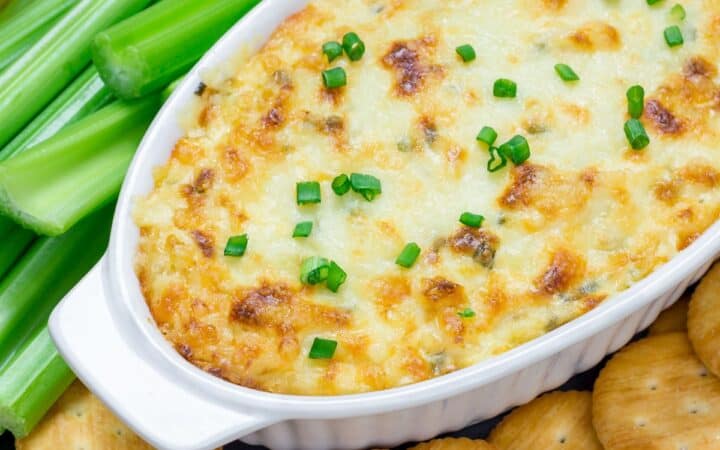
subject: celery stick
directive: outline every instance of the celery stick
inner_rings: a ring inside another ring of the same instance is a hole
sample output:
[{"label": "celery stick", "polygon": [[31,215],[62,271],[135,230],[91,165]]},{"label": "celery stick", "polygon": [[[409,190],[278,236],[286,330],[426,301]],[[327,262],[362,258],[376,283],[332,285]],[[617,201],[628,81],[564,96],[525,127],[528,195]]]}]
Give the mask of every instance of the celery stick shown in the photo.
[{"label": "celery stick", "polygon": [[113,208],[112,204],[85,219],[61,236],[53,238],[40,238],[7,277],[0,284],[0,381],[0,426],[9,429],[18,437],[27,434],[72,380],[73,375],[61,360],[47,333],[47,321],[53,308],[101,257],[107,246]]},{"label": "celery stick", "polygon": [[52,310],[59,301],[92,267],[100,257],[107,246],[112,210],[111,204],[80,222],[66,233],[57,237],[46,237],[38,239],[19,262],[0,283],[0,370],[7,366],[14,354],[35,328],[45,326]]},{"label": "celery stick", "polygon": [[0,211],[22,225],[40,234],[59,235],[85,216],[113,199],[118,192],[128,165],[147,127],[160,105],[159,94],[138,101],[114,103],[67,127],[51,138],[15,157],[0,163]]},{"label": "celery stick", "polygon": [[0,375],[3,381],[0,385],[0,422],[19,439],[28,435],[49,409],[74,380],[75,376],[71,370],[60,356],[50,337],[47,327],[40,327],[21,350],[11,364]]},{"label": "celery stick", "polygon": [[32,147],[49,138],[66,126],[82,118],[104,106],[112,99],[112,95],[98,75],[97,70],[91,65],[67,88],[11,141],[0,152],[0,161],[16,156],[28,148]]},{"label": "celery stick", "polygon": [[18,258],[26,249],[33,240],[35,236],[32,232],[18,226],[13,226],[6,233],[0,234],[0,242],[3,242],[0,246],[0,280],[12,266]]},{"label": "celery stick", "polygon": [[14,221],[6,217],[2,216],[0,216],[0,236],[3,236],[8,233],[12,230],[17,226]]},{"label": "celery stick", "polygon": [[25,7],[21,8],[9,19],[0,25],[0,69],[13,62],[8,59],[13,56],[19,56],[18,51],[39,40],[57,20],[64,13],[79,0],[42,0],[28,3]]},{"label": "celery stick", "polygon": [[93,59],[103,79],[113,92],[121,98],[136,98],[158,90],[185,72],[239,19],[260,0],[163,0],[142,12],[98,34],[93,41],[92,49]]},{"label": "celery stick", "polygon": [[38,28],[32,33],[26,36],[24,39],[5,43],[8,45],[0,45],[0,71],[1,71],[11,64],[25,53],[53,27],[57,21],[57,20],[45,24]]},{"label": "celery stick", "polygon": [[29,245],[35,238],[35,234],[28,230],[23,229],[10,219],[0,215],[0,251],[0,280],[25,251]]},{"label": "celery stick", "polygon": [[3,71],[0,75],[0,146],[4,145],[78,74],[88,63],[90,56],[90,43],[95,34],[116,22],[136,13],[147,5],[150,0],[115,0],[111,1],[81,0],[51,28],[47,34],[26,53]]}]

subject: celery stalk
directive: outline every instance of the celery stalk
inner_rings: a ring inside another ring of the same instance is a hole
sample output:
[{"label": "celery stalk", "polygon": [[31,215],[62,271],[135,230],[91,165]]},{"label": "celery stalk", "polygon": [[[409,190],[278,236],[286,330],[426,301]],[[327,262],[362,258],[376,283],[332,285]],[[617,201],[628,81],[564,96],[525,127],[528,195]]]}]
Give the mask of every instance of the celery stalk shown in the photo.
[{"label": "celery stalk", "polygon": [[8,231],[0,235],[0,241],[3,243],[0,246],[0,279],[12,266],[18,258],[26,249],[33,240],[35,236],[31,231],[22,228],[13,224]]},{"label": "celery stalk", "polygon": [[113,92],[121,98],[136,98],[158,90],[185,72],[239,19],[260,0],[163,0],[140,13],[98,34],[93,41],[92,50],[93,59],[103,79]]},{"label": "celery stalk", "polygon": [[89,271],[105,250],[108,239],[112,207],[108,206],[80,222],[66,233],[57,237],[46,237],[38,239],[29,250],[0,283],[0,370],[6,366],[17,349],[28,337],[30,332],[39,326],[44,326],[52,310],[60,299]]},{"label": "celery stalk", "polygon": [[160,105],[159,94],[138,101],[114,103],[70,125],[51,138],[15,157],[0,163],[0,212],[38,233],[53,236],[61,234],[82,218],[113,199],[118,192],[128,165],[147,127]]},{"label": "celery stalk", "polygon": [[28,435],[49,409],[74,380],[75,376],[59,354],[50,337],[47,327],[41,327],[36,330],[34,335],[20,351],[17,357],[0,375],[3,380],[0,390],[0,422],[19,439]]},{"label": "celery stalk", "polygon": [[19,56],[18,51],[39,40],[57,20],[64,13],[79,0],[36,0],[19,9],[9,18],[0,25],[0,70],[8,65],[12,56]]},{"label": "celery stalk", "polygon": [[3,236],[8,233],[17,226],[14,221],[6,217],[2,216],[0,216],[0,236]]},{"label": "celery stalk", "polygon": [[47,107],[31,122],[9,143],[0,152],[0,161],[8,159],[19,154],[25,150],[38,144],[54,135],[66,126],[82,118],[104,106],[112,99],[112,95],[100,78],[94,66],[90,66],[80,75]]},{"label": "celery stalk", "polygon": [[22,40],[8,41],[4,43],[6,45],[0,45],[0,71],[1,71],[11,64],[25,53],[53,27],[56,21],[52,21],[47,23],[36,29],[33,33],[29,34]]},{"label": "celery stalk", "polygon": [[0,284],[0,381],[0,426],[9,429],[18,437],[27,434],[72,380],[73,375],[61,360],[47,333],[47,321],[53,308],[101,257],[107,246],[113,209],[111,205],[81,221],[62,236],[51,238],[40,238]]},{"label": "celery stalk", "polygon": [[114,0],[110,1],[80,0],[26,53],[0,73],[0,146],[5,144],[79,73],[88,63],[90,56],[90,43],[95,34],[113,24],[141,10],[148,4],[149,0]]}]

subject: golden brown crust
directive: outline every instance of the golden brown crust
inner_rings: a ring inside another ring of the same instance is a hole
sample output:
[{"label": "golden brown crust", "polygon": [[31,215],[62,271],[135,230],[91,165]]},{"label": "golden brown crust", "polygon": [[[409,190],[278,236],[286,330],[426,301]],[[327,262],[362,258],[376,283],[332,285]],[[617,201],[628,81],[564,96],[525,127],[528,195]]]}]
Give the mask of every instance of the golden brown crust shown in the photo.
[{"label": "golden brown crust", "polygon": [[[406,385],[477,363],[562,325],[646,276],[691,243],[720,216],[720,165],[715,154],[720,140],[719,88],[717,71],[720,4],[707,0],[687,1],[687,27],[698,31],[682,48],[667,49],[661,38],[668,19],[642,3],[532,0],[491,1],[474,8],[458,1],[404,0],[380,3],[361,0],[317,0],[282,24],[258,53],[246,58],[232,76],[209,74],[187,135],[178,141],[167,164],[155,170],[153,192],[139,200],[136,216],[140,234],[136,271],[149,308],[160,330],[183,357],[209,373],[248,387],[293,394],[346,394]],[[498,130],[498,145],[521,133],[532,147],[529,161],[491,173],[486,170],[487,148],[474,139],[483,124]],[[626,89],[637,82],[645,86],[649,107],[642,119],[652,143],[642,152],[630,149],[621,126],[627,115]],[[323,285],[303,286],[298,275],[302,260],[310,256],[328,257],[344,268],[349,277],[336,294]],[[381,179],[384,192],[370,203],[354,192],[337,197],[329,186],[338,173],[369,173]],[[320,47],[350,31],[356,31],[368,47],[362,59],[351,62],[345,55],[329,64]],[[321,184],[322,203],[300,206],[295,203],[295,182],[313,180]],[[336,340],[339,346],[332,360],[312,360],[307,356],[315,336]],[[399,268],[393,261],[408,242],[416,242],[423,250],[412,269]],[[497,99],[492,93],[494,81],[502,77],[518,82],[517,99]],[[244,257],[223,256],[227,238],[247,233],[250,240]],[[340,89],[324,88],[321,71],[343,66],[348,84]],[[560,80],[551,66],[560,61],[569,63],[582,79],[570,85]],[[462,227],[457,219],[465,210],[487,218],[479,229]],[[454,50],[464,42],[474,46],[478,59],[465,63]],[[291,238],[294,225],[312,220],[314,230],[309,238]]]}]

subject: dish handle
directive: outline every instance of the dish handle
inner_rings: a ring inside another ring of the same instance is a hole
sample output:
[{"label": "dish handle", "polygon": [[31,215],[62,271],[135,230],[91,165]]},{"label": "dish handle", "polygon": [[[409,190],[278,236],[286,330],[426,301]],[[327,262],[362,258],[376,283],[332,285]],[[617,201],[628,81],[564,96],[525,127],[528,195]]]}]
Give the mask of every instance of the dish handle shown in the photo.
[{"label": "dish handle", "polygon": [[245,414],[222,406],[188,390],[159,371],[137,352],[121,335],[112,317],[104,291],[102,275],[103,260],[101,260],[62,301],[53,312],[49,322],[50,333],[61,355],[86,386],[106,404],[110,409],[141,437],[157,448],[179,450],[197,450],[212,449],[274,423],[279,420],[252,413]]}]

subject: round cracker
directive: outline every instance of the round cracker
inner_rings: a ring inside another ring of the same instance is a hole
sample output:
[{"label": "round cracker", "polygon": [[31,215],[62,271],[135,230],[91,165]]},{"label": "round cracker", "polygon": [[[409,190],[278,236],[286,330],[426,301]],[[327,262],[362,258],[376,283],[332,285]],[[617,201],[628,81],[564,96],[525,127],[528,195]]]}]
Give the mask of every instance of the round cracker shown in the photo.
[{"label": "round cracker", "polygon": [[570,391],[566,392],[556,391],[542,396],[523,406],[519,407],[507,416],[502,421],[491,433],[489,441],[502,450],[567,450],[571,449],[602,450],[592,425],[592,395],[588,392]]},{"label": "round cracker", "polygon": [[420,444],[408,450],[498,450],[494,445],[482,440],[473,440],[466,438],[446,438],[442,439],[438,439]]},{"label": "round cracker", "polygon": [[663,311],[649,328],[649,335],[655,335],[674,332],[686,332],[687,330],[689,295],[685,294],[669,308]]},{"label": "round cracker", "polygon": [[694,354],[687,336],[683,333],[669,333],[650,337],[631,344],[616,354],[601,372],[595,384],[593,395],[593,422],[599,439],[606,450],[682,450],[720,450],[720,379],[710,374]]},{"label": "round cracker", "polygon": [[697,287],[691,299],[688,315],[688,333],[693,347],[700,359],[712,373],[720,377],[720,264],[715,264],[705,276]]}]

